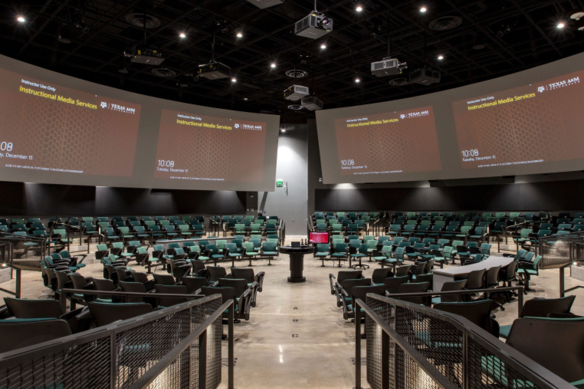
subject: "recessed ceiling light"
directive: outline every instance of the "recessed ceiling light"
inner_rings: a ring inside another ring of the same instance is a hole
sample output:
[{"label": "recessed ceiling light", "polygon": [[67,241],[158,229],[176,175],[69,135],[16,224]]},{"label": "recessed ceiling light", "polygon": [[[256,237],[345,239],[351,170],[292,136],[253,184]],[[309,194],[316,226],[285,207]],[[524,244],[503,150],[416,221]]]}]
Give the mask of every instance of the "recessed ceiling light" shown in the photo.
[{"label": "recessed ceiling light", "polygon": [[324,50],[325,49],[327,48],[326,44],[322,43],[324,44],[321,44],[320,48]]},{"label": "recessed ceiling light", "polygon": [[248,98],[246,97],[245,96],[244,101],[248,101]]},{"label": "recessed ceiling light", "polygon": [[359,5],[356,7],[356,12],[361,12],[363,11],[363,7]]},{"label": "recessed ceiling light", "polygon": [[179,34],[180,38],[186,38],[186,34],[183,32]]},{"label": "recessed ceiling light", "polygon": [[427,10],[428,9],[424,6],[423,5],[420,9],[421,14],[422,13],[425,13]]},{"label": "recessed ceiling light", "polygon": [[270,66],[272,67],[270,68],[276,68],[276,63],[274,62],[272,62]]},{"label": "recessed ceiling light", "polygon": [[360,83],[360,81],[361,81],[359,77],[358,77],[356,78],[355,79],[355,83]]},{"label": "recessed ceiling light", "polygon": [[565,26],[566,25],[562,22],[560,22],[559,24],[558,22],[557,28],[560,29],[564,28]]},{"label": "recessed ceiling light", "polygon": [[243,36],[242,32],[237,32],[237,38],[242,38]]},{"label": "recessed ceiling light", "polygon": [[231,81],[232,83],[236,83],[237,81],[237,80],[235,77],[231,79]]},{"label": "recessed ceiling light", "polygon": [[444,58],[444,56],[442,55],[438,55],[437,59],[439,60],[443,60]]},{"label": "recessed ceiling light", "polygon": [[22,16],[18,16],[17,19],[18,22],[23,23],[27,20]]},{"label": "recessed ceiling light", "polygon": [[284,133],[286,132],[286,129],[285,128],[281,128],[281,132]]}]

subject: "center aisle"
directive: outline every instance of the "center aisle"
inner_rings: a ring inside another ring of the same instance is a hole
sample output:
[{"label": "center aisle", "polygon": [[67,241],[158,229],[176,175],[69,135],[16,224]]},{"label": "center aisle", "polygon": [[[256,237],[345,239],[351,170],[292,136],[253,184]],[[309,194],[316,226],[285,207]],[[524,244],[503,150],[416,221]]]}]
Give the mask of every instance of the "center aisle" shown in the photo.
[{"label": "center aisle", "polygon": [[[342,319],[342,308],[336,308],[336,297],[330,294],[329,274],[337,275],[338,270],[348,270],[346,265],[341,269],[332,266],[332,261],[326,261],[326,267],[321,267],[321,261],[314,260],[311,254],[305,255],[304,274],[308,280],[304,283],[288,283],[289,269],[289,256],[281,254],[278,260],[272,261],[273,266],[267,266],[267,261],[254,262],[254,272],[266,272],[262,294],[258,293],[257,306],[251,310],[250,320],[235,325],[235,389],[267,388],[350,388],[354,386],[354,324]],[[223,378],[220,388],[227,388],[227,358],[223,358]],[[227,356],[227,347],[224,341],[223,354]],[[369,276],[373,270],[369,270],[364,273]]]}]

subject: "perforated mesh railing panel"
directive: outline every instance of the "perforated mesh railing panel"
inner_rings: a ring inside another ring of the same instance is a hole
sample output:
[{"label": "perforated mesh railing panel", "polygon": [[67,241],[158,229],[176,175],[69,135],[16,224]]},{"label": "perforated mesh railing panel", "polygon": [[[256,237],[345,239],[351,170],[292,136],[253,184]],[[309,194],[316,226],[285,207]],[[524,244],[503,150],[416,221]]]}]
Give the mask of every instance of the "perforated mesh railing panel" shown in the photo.
[{"label": "perforated mesh railing panel", "polygon": [[[540,386],[527,377],[534,377],[533,370],[522,367],[508,350],[504,352],[497,346],[498,340],[488,339],[491,335],[464,319],[422,306],[375,295],[368,295],[366,305],[378,317],[379,322],[387,324],[394,334],[385,338],[389,340],[387,361],[389,366],[383,367],[383,327],[365,312],[365,321],[367,352],[367,379],[372,389],[383,389],[383,370],[389,375],[389,387],[402,389],[435,388],[463,389],[522,388],[547,389],[557,387],[540,384],[546,380],[536,379]],[[398,342],[408,346],[420,359],[413,358]],[[429,375],[426,371],[432,371],[434,375]]]},{"label": "perforated mesh railing panel", "polygon": [[540,239],[538,254],[542,256],[540,267],[545,268],[556,268],[570,263],[574,259],[578,259],[578,246],[584,243],[584,232],[580,231],[576,231],[568,234],[558,235],[553,235],[546,237]]},{"label": "perforated mesh railing panel", "polygon": [[[100,328],[46,343],[46,347],[38,347],[28,352],[20,353],[16,350],[10,353],[0,354],[0,388],[11,389],[33,388],[38,389],[77,389],[81,388],[104,389],[120,389],[127,388],[174,348],[221,306],[221,296],[213,296],[165,309],[128,324],[113,324],[106,329]],[[197,340],[187,350],[180,354],[149,387],[169,389],[180,388],[197,388],[199,363]],[[221,314],[207,329],[207,389],[215,389],[221,381]]]}]

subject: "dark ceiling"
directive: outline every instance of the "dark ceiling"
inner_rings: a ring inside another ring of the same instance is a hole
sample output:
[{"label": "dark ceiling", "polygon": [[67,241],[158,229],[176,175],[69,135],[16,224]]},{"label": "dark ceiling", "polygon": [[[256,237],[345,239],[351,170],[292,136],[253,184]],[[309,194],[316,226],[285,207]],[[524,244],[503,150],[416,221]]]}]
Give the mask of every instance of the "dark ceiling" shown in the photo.
[{"label": "dark ceiling", "polygon": [[[504,75],[583,52],[584,32],[578,30],[579,22],[570,19],[570,15],[584,10],[584,0],[446,0],[442,1],[336,0],[319,1],[318,9],[334,19],[334,31],[320,41],[294,36],[294,23],[310,13],[313,8],[313,0],[288,0],[284,4],[266,9],[259,9],[246,0],[202,0],[198,1],[160,0],[111,1],[107,0],[9,0],[0,2],[0,53],[53,70],[91,81],[143,94],[190,103],[255,112],[282,113],[284,122],[303,120],[314,113],[304,110],[296,113],[287,108],[291,103],[283,99],[282,91],[295,83],[310,86],[328,109],[391,100],[452,88]],[[410,71],[426,63],[442,72],[442,82],[431,86],[401,85],[394,78],[376,78],[370,74],[370,63],[386,57],[388,22],[391,33],[391,56],[408,63]],[[163,78],[152,73],[154,67],[124,62],[123,52],[143,43],[143,31],[129,22],[142,25],[144,11],[148,17],[147,44],[161,51],[166,59],[161,67],[169,69]],[[214,81],[189,77],[199,65],[210,61],[213,32],[216,32],[216,59],[231,67],[238,83],[232,84],[230,79]],[[306,78],[293,80],[284,73],[295,68],[308,72]],[[71,39],[70,43],[59,42],[58,35]],[[27,20],[23,24],[15,21],[20,14]],[[129,69],[126,75],[118,71],[125,66]],[[561,21],[566,25],[562,30],[556,27]],[[356,12],[356,5],[364,7],[361,13]],[[421,6],[427,6],[427,12],[420,13]],[[277,63],[275,70],[270,67],[271,61]],[[236,38],[236,32],[242,32],[243,38]],[[441,62],[437,58],[439,53],[445,57]],[[328,46],[324,51],[320,47],[323,42]],[[178,37],[183,31],[187,38]]]}]

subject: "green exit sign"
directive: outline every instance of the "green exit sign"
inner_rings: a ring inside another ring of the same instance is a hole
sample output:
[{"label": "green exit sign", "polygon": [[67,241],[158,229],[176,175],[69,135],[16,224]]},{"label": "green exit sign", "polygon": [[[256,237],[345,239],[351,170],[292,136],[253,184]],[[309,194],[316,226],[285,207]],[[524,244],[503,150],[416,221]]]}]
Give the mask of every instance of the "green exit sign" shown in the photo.
[{"label": "green exit sign", "polygon": [[284,184],[283,179],[277,179],[276,182],[276,187],[280,188],[284,186]]}]

